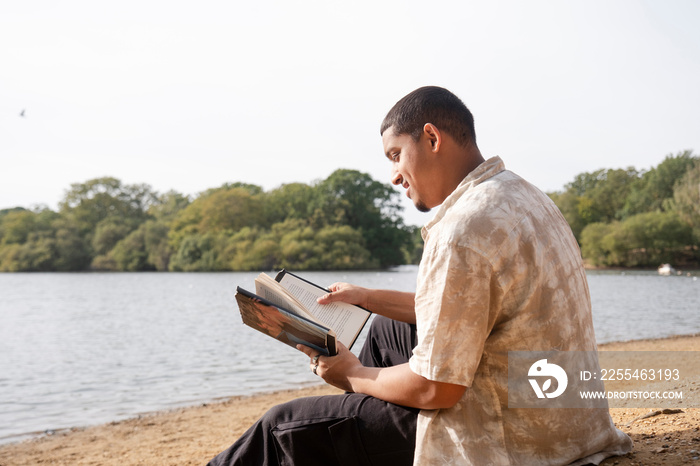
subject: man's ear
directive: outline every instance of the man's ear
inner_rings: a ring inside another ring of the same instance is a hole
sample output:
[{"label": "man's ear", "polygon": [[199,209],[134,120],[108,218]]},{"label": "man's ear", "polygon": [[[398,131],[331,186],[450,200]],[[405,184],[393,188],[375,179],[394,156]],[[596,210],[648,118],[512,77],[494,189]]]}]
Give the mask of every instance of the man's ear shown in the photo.
[{"label": "man's ear", "polygon": [[442,140],[441,134],[437,127],[431,123],[426,123],[423,129],[425,138],[430,144],[433,152],[438,152],[440,148]]}]

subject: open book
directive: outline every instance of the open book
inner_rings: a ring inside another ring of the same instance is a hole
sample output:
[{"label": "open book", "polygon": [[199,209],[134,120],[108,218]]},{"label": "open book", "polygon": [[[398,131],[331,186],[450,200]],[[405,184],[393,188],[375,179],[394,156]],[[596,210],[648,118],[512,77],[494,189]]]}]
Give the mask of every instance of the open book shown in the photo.
[{"label": "open book", "polygon": [[340,302],[323,305],[317,303],[316,299],[329,291],[283,269],[274,279],[262,272],[255,280],[256,294],[238,287],[236,297],[243,322],[250,327],[275,338],[293,347],[302,344],[313,348],[325,355],[334,356],[337,352],[336,340],[342,342],[347,348],[351,348],[372,313],[358,306]]}]

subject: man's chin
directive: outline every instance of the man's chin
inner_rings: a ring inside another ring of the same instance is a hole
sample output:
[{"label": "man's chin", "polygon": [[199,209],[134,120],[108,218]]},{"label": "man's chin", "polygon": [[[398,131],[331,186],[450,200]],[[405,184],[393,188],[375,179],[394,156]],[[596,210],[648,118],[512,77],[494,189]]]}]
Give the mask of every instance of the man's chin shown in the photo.
[{"label": "man's chin", "polygon": [[423,203],[419,201],[418,201],[414,203],[414,204],[418,211],[425,213],[429,212],[431,209],[431,207],[429,207]]}]

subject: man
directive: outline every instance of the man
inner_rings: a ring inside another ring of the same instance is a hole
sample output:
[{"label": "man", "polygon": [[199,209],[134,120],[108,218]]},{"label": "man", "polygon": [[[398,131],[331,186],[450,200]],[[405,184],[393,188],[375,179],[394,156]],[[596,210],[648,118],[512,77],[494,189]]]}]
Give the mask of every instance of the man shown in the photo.
[{"label": "man", "polygon": [[563,216],[547,196],[505,168],[498,156],[485,161],[477,147],[472,115],[458,98],[444,88],[423,87],[403,97],[386,116],[381,128],[385,155],[392,165],[391,182],[404,188],[418,209],[424,212],[439,206],[434,219],[423,229],[424,247],[415,294],[362,288],[342,283],[334,284],[320,302],[344,301],[363,306],[382,316],[375,319],[359,359],[342,346],[337,357],[322,357],[310,348],[299,347],[311,360],[311,369],[325,381],[348,392],[344,395],[296,400],[271,410],[228,450],[211,464],[384,464],[450,464],[480,465],[521,464],[597,464],[606,457],[631,451],[631,439],[615,428],[606,409],[508,409],[507,378],[508,351],[592,351],[596,349],[588,290],[578,246]]}]

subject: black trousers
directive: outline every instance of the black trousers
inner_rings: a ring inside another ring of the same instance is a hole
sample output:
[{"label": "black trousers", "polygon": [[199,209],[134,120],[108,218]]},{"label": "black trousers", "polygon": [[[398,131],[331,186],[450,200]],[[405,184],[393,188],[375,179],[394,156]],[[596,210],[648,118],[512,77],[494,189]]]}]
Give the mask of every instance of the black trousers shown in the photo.
[{"label": "black trousers", "polygon": [[[340,465],[344,466],[369,465],[411,465],[414,453],[417,415],[420,410],[392,404],[363,394],[348,393],[339,395],[301,398],[273,407],[229,448],[214,458],[208,465],[214,466],[233,465],[279,465],[318,466]],[[407,362],[416,343],[416,327],[379,316],[375,316],[359,358],[365,366],[387,367]]]}]

